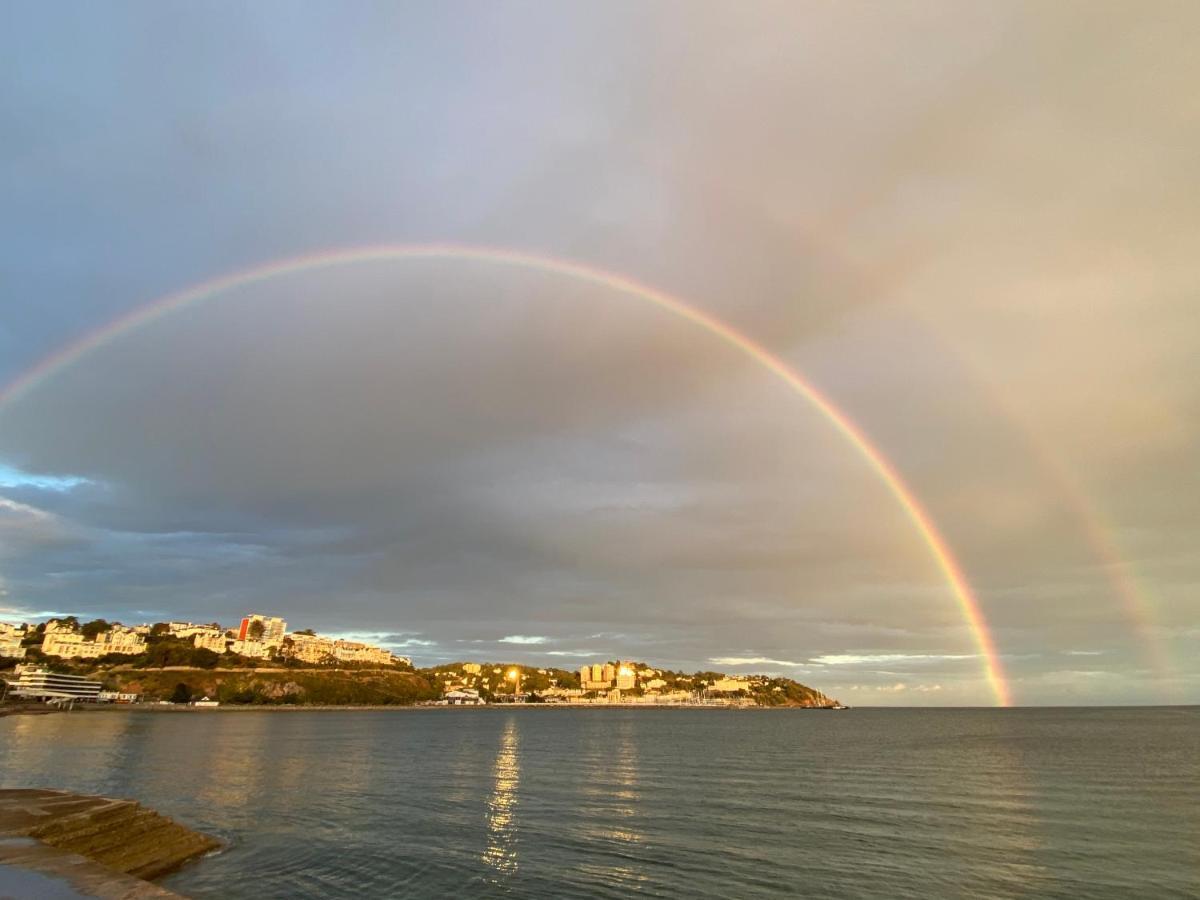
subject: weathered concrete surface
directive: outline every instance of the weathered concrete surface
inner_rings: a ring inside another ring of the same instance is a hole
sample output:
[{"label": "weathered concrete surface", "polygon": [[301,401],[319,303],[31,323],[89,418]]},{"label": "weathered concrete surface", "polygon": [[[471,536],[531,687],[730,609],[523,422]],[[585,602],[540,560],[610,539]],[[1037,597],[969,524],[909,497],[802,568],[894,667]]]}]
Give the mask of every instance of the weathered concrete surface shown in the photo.
[{"label": "weathered concrete surface", "polygon": [[[99,864],[111,875],[119,873],[133,877],[133,883],[160,893],[93,895],[98,896],[175,896],[136,879],[151,879],[167,874],[186,862],[221,846],[217,839],[193,831],[132,801],[38,789],[0,789],[0,839],[33,838],[46,848],[78,855]],[[0,847],[0,863],[6,862],[5,853],[37,853],[5,840]]]},{"label": "weathered concrete surface", "polygon": [[98,898],[102,900],[157,900],[162,897],[181,900],[180,896],[151,883],[110,869],[79,855],[48,846],[30,838],[0,838],[0,897],[49,899],[68,898]]}]

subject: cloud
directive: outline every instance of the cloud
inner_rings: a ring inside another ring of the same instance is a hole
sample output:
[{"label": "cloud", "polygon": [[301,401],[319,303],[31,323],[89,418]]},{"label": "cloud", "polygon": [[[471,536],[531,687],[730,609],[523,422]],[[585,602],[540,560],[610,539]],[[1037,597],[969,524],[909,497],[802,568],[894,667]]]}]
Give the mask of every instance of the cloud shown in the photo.
[{"label": "cloud", "polygon": [[918,664],[945,661],[957,661],[977,658],[977,654],[916,654],[894,653],[866,654],[827,654],[815,657],[808,664],[827,666],[846,666],[886,664],[890,665],[912,663]]},{"label": "cloud", "polygon": [[774,659],[759,656],[749,657],[742,657],[730,656],[728,657],[711,657],[708,661],[714,664],[732,666],[743,666],[762,665],[786,667],[800,667],[806,665],[805,663]]},{"label": "cloud", "polygon": [[[696,6],[683,33],[673,6],[559,4],[534,16],[501,4],[468,21],[439,6],[417,17],[362,3],[346,11],[334,36],[317,15],[295,14],[275,65],[263,67],[263,11],[192,6],[152,21],[130,9],[81,6],[67,42],[51,10],[25,3],[0,38],[0,53],[24,74],[6,106],[3,162],[7,232],[0,385],[155,298],[222,273],[325,247],[433,240],[502,246],[607,268],[681,296],[794,365],[861,429],[936,522],[979,600],[1022,702],[1102,696],[1054,666],[1070,648],[1101,648],[1125,701],[1198,701],[1200,584],[1200,424],[1196,166],[1200,121],[1180,98],[1200,77],[1194,4],[1150,14],[1130,3],[1064,6],[962,4],[931,10],[880,8],[868,29],[855,5]],[[10,605],[130,618],[138,612],[232,622],[251,608],[278,612],[299,628],[398,637],[434,657],[482,636],[534,630],[544,644],[480,642],[538,656],[578,644],[688,670],[723,659],[860,682],[911,686],[896,702],[982,703],[990,699],[971,633],[926,544],[873,469],[817,409],[744,354],[659,307],[621,292],[534,270],[447,259],[355,265],[268,279],[151,320],[44,378],[0,408],[0,572]],[[1131,623],[1122,580],[1132,571],[1156,593],[1151,624]],[[129,46],[171,46],[175,66],[123,52]],[[943,691],[918,693],[913,672],[936,677]],[[1148,658],[1176,661],[1146,675]]]},{"label": "cloud", "polygon": [[498,643],[503,643],[523,645],[537,645],[546,643],[549,638],[542,636],[520,635],[510,635],[498,639]]},{"label": "cloud", "polygon": [[0,463],[0,488],[34,488],[47,491],[62,492],[71,490],[82,485],[87,485],[92,483],[89,479],[78,476],[44,475],[34,474],[22,471],[14,467]]}]

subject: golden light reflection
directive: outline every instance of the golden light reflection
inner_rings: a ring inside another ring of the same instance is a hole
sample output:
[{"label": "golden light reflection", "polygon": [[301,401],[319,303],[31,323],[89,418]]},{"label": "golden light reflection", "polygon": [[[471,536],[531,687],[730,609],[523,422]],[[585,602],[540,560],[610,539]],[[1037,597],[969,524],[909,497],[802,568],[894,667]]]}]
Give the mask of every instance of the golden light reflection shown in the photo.
[{"label": "golden light reflection", "polygon": [[640,763],[633,722],[626,719],[621,721],[592,769],[594,776],[583,792],[589,799],[589,813],[595,817],[598,825],[589,836],[604,852],[595,854],[580,866],[582,872],[605,883],[621,885],[633,890],[648,877],[637,860],[638,846],[644,842],[644,835],[638,827],[638,815],[642,794],[639,783]]},{"label": "golden light reflection", "polygon": [[517,846],[517,795],[520,775],[518,730],[515,716],[510,716],[503,732],[493,771],[493,789],[488,802],[488,834],[487,847],[482,857],[483,862],[497,871],[506,875],[516,872],[518,863]]}]

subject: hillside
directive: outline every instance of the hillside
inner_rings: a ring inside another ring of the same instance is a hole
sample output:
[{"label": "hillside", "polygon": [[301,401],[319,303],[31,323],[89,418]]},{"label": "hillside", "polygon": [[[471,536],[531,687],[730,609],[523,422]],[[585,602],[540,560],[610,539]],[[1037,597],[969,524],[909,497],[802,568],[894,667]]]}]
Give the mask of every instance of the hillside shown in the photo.
[{"label": "hillside", "polygon": [[[118,665],[55,661],[53,668],[95,678],[108,690],[141,695],[145,701],[173,700],[179,703],[207,697],[228,705],[408,705],[440,699],[445,691],[464,688],[478,691],[482,700],[502,702],[512,697],[516,686],[508,673],[519,669],[521,692],[534,702],[546,699],[560,699],[564,690],[584,699],[598,699],[603,692],[581,691],[578,672],[555,668],[537,668],[514,663],[451,663],[413,671],[403,667],[306,667],[293,664],[282,667],[259,661],[257,667],[245,665],[246,660],[228,654],[218,659],[214,656],[201,667],[187,664],[151,667],[143,660]],[[815,689],[785,677],[739,676],[735,679],[718,672],[706,671],[689,674],[634,663],[640,675],[636,686],[620,692],[626,700],[656,693],[686,692],[753,701],[757,706],[817,708],[834,706],[837,702]]]},{"label": "hillside", "polygon": [[233,705],[408,705],[437,698],[441,692],[418,674],[387,669],[333,670],[270,670],[248,671],[181,669],[177,670],[127,670],[98,673],[108,689],[141,694],[146,701],[198,699],[205,696]]}]

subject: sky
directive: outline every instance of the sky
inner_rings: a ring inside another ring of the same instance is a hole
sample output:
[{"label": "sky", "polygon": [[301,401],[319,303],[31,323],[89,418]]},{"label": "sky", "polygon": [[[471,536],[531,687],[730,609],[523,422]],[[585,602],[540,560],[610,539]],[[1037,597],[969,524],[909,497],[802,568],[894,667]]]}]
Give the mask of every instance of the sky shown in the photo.
[{"label": "sky", "polygon": [[[759,343],[809,380],[867,435],[928,511],[977,597],[1017,704],[1200,703],[1200,178],[1199,9],[1192,3],[687,3],[502,3],[8,4],[0,37],[0,382],[11,386],[43,360],[164,296],[233,271],[340,247],[440,243],[491,247],[587,265],[666,291]],[[0,401],[0,620],[68,613],[134,623],[174,618],[231,623],[250,611],[284,615],[291,626],[382,641],[421,665],[468,658],[562,665],[626,657],[678,668],[786,674],[852,704],[991,704],[980,648],[926,542],[874,470],[826,417],[746,354],[639,298],[559,273],[448,258],[370,262],[280,275],[216,294],[105,340]]]}]

